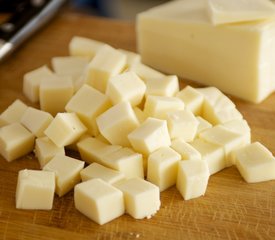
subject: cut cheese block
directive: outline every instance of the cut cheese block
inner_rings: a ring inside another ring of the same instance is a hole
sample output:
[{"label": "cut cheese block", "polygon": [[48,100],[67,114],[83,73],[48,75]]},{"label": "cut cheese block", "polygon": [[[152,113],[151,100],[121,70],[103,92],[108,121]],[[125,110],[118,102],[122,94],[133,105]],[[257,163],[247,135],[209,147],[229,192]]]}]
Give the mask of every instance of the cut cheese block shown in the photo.
[{"label": "cut cheese block", "polygon": [[153,215],[159,210],[160,206],[160,195],[159,188],[153,184],[149,182],[139,178],[133,178],[120,182],[122,183],[115,184],[116,187],[120,189],[124,193],[124,197],[126,212],[134,218],[137,219],[149,218]]},{"label": "cut cheese block", "polygon": [[236,23],[248,21],[264,20],[265,19],[275,17],[275,8],[274,4],[269,1],[271,0],[212,0],[208,0],[207,3],[209,15],[213,24],[217,25],[221,24]]},{"label": "cut cheese block", "polygon": [[16,194],[16,208],[21,209],[44,210],[48,210],[52,209],[53,202],[54,198],[55,186],[55,175],[53,172],[49,172],[36,170],[28,170],[27,169],[19,171],[17,183]]},{"label": "cut cheese block", "polygon": [[81,180],[80,176],[80,172],[84,167],[84,161],[82,161],[69,157],[62,155],[57,155],[52,158],[52,160],[47,163],[43,168],[43,170],[48,171],[54,172],[56,177],[56,187],[55,191],[60,197],[64,195],[72,189]]},{"label": "cut cheese block", "polygon": [[28,108],[26,104],[21,101],[22,100],[16,99],[12,104],[8,106],[8,108],[3,111],[0,115],[0,127],[13,123],[20,122],[22,117],[27,109]]},{"label": "cut cheese block", "polygon": [[236,165],[240,173],[246,182],[252,183],[266,181],[275,179],[275,158],[270,151],[259,142],[255,142],[233,152],[236,161]]},{"label": "cut cheese block", "polygon": [[234,24],[224,25],[216,27],[212,24],[207,14],[207,8],[204,0],[180,0],[173,1],[146,11],[138,15],[137,22],[138,50],[142,57],[142,62],[169,74],[175,74],[184,78],[194,80],[203,84],[215,86],[225,92],[246,100],[253,102],[260,102],[275,90],[275,66],[274,55],[270,49],[274,49],[275,45],[275,20],[271,20]]},{"label": "cut cheese block", "polygon": [[116,170],[111,169],[97,163],[92,163],[87,167],[82,170],[81,170],[80,174],[82,182],[83,181],[87,181],[91,179],[98,178],[102,179],[103,180],[108,183],[113,184],[124,179],[125,177],[125,175],[123,173]]},{"label": "cut cheese block", "polygon": [[200,152],[198,151],[193,147],[189,144],[184,141],[185,140],[180,139],[176,139],[172,141],[171,148],[173,149],[181,155],[181,159],[184,160],[201,160],[202,157]]},{"label": "cut cheese block", "polygon": [[125,210],[123,195],[121,191],[109,184],[100,179],[91,179],[91,180],[81,183],[75,186],[74,195],[74,201],[76,209],[89,218],[97,223],[101,225],[106,223],[124,214]]}]

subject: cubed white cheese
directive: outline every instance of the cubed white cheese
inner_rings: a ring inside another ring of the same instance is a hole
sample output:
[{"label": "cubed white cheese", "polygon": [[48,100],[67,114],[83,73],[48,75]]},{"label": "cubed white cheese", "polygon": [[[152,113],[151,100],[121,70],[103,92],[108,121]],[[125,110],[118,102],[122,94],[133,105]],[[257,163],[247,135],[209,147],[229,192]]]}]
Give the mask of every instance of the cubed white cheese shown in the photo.
[{"label": "cubed white cheese", "polygon": [[124,214],[125,210],[124,204],[124,200],[122,192],[116,188],[100,179],[93,179],[76,185],[74,191],[74,201],[76,209],[89,218],[99,224],[102,225]]},{"label": "cubed white cheese", "polygon": [[178,167],[179,162],[181,159],[181,155],[171,148],[169,147],[162,147],[150,154],[148,158],[147,173],[147,180],[153,183],[159,187],[160,191],[163,191],[172,186],[176,184]]},{"label": "cubed white cheese", "polygon": [[79,182],[80,182],[80,172],[84,167],[84,161],[81,161],[67,156],[61,155],[55,155],[43,168],[43,170],[48,171],[54,172],[56,177],[56,186],[55,191],[58,195],[60,197],[64,195],[72,189],[73,189],[75,185]]},{"label": "cubed white cheese", "polygon": [[171,148],[173,149],[181,155],[181,159],[184,160],[201,160],[202,158],[201,153],[193,147],[193,146],[186,142],[182,139],[178,138],[180,139],[175,139],[172,141]]},{"label": "cubed white cheese", "polygon": [[52,209],[53,202],[54,198],[55,186],[55,175],[53,172],[49,172],[36,170],[30,170],[24,169],[26,170],[19,170],[16,191],[16,208],[20,209],[43,210],[48,210]]}]

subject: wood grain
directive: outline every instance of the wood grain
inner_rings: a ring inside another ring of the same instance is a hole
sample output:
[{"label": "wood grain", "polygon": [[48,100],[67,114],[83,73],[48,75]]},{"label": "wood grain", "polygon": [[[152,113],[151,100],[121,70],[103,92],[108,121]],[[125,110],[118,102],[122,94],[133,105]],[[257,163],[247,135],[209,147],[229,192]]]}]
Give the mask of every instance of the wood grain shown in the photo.
[{"label": "wood grain", "polygon": [[[275,239],[275,181],[253,184],[246,184],[234,166],[211,176],[206,196],[185,202],[175,188],[171,188],[161,194],[162,208],[152,219],[136,220],[127,215],[121,217],[107,224],[100,226],[91,221],[77,211],[74,207],[72,192],[61,198],[55,197],[53,209],[49,211],[25,211],[15,209],[15,191],[18,171],[25,168],[34,169],[39,169],[37,161],[32,154],[8,164],[1,156],[0,158],[0,239],[98,239],[102,240],[113,239],[148,239],[152,240],[171,239]],[[50,24],[43,29],[29,41],[24,46],[5,62],[0,65],[0,113],[17,98],[29,103],[22,93],[22,78],[23,74],[39,66],[50,63],[51,58],[68,54],[67,46],[72,36],[77,35],[85,36],[109,43],[115,47],[131,50],[135,50],[135,27],[132,23],[120,22],[66,13],[62,13]],[[275,155],[275,93],[262,103],[257,105],[251,104],[232,98],[252,129],[252,139],[263,142]]]}]

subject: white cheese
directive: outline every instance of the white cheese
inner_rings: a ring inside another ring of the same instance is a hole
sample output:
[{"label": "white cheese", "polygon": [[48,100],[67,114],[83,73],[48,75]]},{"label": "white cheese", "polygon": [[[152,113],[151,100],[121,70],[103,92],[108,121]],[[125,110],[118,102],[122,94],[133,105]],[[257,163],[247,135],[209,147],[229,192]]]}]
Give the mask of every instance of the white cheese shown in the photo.
[{"label": "white cheese", "polygon": [[173,149],[181,155],[181,159],[184,160],[201,160],[202,158],[201,153],[193,147],[188,143],[187,143],[182,139],[178,138],[180,139],[175,139],[172,141],[171,148]]},{"label": "white cheese", "polygon": [[84,167],[84,161],[82,161],[69,157],[62,155],[55,155],[43,168],[43,170],[48,171],[54,172],[56,177],[56,187],[55,191],[58,195],[60,197],[64,195],[72,189],[73,189],[76,184],[81,180],[80,176],[80,172]]},{"label": "white cheese", "polygon": [[90,219],[99,224],[102,225],[124,214],[125,211],[123,195],[121,191],[109,184],[100,179],[93,179],[76,185],[74,191],[74,201],[76,209],[86,216]]},{"label": "white cheese", "polygon": [[20,209],[41,210],[48,210],[52,209],[53,202],[54,198],[55,186],[55,175],[53,172],[49,172],[36,170],[30,170],[24,169],[26,170],[19,170],[16,191],[16,208]]},{"label": "white cheese", "polygon": [[160,206],[160,195],[159,188],[153,184],[149,182],[139,178],[133,178],[121,182],[115,185],[119,189],[123,192],[124,196],[125,206],[126,212],[134,218],[137,219],[149,218],[153,215],[159,210]]}]

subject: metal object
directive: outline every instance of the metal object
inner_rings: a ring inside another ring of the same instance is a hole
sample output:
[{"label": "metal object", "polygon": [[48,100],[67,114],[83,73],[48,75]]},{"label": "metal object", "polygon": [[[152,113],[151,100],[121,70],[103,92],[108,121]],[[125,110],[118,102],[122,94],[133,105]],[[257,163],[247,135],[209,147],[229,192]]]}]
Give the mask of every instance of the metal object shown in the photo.
[{"label": "metal object", "polygon": [[10,54],[28,38],[36,31],[49,21],[57,12],[61,6],[65,3],[66,0],[30,0],[26,1],[20,1],[16,6],[10,18],[6,21],[0,24],[0,62]]}]

